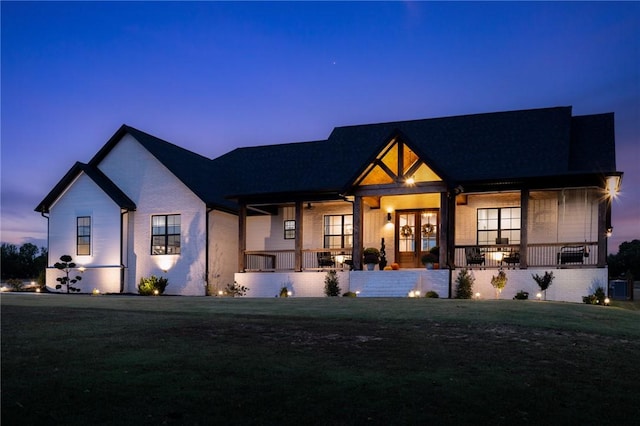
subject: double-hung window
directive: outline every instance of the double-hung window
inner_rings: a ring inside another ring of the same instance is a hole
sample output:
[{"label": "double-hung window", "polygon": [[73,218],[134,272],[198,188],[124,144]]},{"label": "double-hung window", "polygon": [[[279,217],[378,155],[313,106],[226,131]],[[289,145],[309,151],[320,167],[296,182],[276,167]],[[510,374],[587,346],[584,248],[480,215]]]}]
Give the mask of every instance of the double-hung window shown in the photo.
[{"label": "double-hung window", "polygon": [[324,215],[324,248],[351,248],[353,244],[353,215]]},{"label": "double-hung window", "polygon": [[295,239],[296,224],[296,220],[284,220],[284,239]]},{"label": "double-hung window", "polygon": [[477,210],[477,237],[478,245],[486,245],[495,244],[502,240],[508,239],[509,244],[520,244],[521,215],[521,211],[520,207],[509,207],[507,208],[482,208]]},{"label": "double-hung window", "polygon": [[82,216],[77,218],[77,237],[76,242],[77,248],[76,255],[91,255],[91,217],[87,216]]},{"label": "double-hung window", "polygon": [[152,216],[152,231],[151,252],[153,255],[180,254],[180,226],[181,224],[180,215],[176,214],[172,215],[156,215]]}]

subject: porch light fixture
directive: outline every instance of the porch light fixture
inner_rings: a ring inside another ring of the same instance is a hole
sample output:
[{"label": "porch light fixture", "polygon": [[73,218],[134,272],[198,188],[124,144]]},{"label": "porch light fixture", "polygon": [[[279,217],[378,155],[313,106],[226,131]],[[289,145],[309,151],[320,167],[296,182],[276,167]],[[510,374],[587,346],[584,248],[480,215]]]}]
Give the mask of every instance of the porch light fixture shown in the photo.
[{"label": "porch light fixture", "polygon": [[392,220],[392,216],[391,212],[388,212],[387,215],[387,221],[389,224]]},{"label": "porch light fixture", "polygon": [[606,231],[606,237],[608,238],[612,236],[613,228],[614,227],[608,227]]},{"label": "porch light fixture", "polygon": [[612,198],[616,197],[619,191],[620,183],[620,176],[616,175],[610,175],[612,176],[607,176],[606,180],[606,184],[605,191],[607,196],[611,198]]},{"label": "porch light fixture", "polygon": [[415,184],[415,180],[413,176],[411,176],[405,179],[405,183],[408,185],[413,185]]}]

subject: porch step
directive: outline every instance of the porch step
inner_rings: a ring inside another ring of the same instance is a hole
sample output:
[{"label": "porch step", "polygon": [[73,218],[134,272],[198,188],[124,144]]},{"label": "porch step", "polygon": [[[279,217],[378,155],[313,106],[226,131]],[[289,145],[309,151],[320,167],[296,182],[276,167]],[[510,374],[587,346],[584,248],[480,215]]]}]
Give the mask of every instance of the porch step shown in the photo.
[{"label": "porch step", "polygon": [[357,274],[357,277],[352,274],[351,282],[353,287],[358,287],[360,293],[357,297],[407,297],[410,292],[420,288],[420,275],[409,271],[380,271],[374,272],[363,271]]}]

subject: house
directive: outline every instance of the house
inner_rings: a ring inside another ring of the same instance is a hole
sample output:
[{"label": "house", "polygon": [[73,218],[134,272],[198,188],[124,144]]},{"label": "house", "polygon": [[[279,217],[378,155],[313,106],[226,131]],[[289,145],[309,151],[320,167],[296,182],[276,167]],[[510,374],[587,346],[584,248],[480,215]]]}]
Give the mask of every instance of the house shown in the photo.
[{"label": "house", "polygon": [[[169,279],[168,293],[188,295],[214,294],[233,281],[250,288],[249,297],[274,297],[285,285],[295,296],[323,296],[325,270],[337,269],[343,291],[356,291],[362,296],[404,296],[432,290],[444,297],[453,297],[456,277],[462,268],[471,268],[476,281],[474,291],[492,298],[491,276],[506,268],[509,281],[502,297],[510,297],[520,290],[538,292],[531,275],[553,269],[556,278],[547,293],[547,299],[577,301],[606,283],[607,234],[611,232],[611,200],[619,189],[622,173],[616,170],[613,113],[573,117],[571,106],[339,127],[334,129],[327,140],[240,148],[211,160],[125,125],[120,128],[87,164],[77,162],[36,208],[49,222],[50,265],[63,254],[71,254],[84,271],[83,291],[134,292],[141,276],[162,275]],[[398,263],[398,271],[363,271],[363,248],[381,246],[383,241],[388,264]],[[439,247],[439,269],[425,270],[420,257],[434,247]],[[57,270],[47,269],[47,286],[53,287]]]}]

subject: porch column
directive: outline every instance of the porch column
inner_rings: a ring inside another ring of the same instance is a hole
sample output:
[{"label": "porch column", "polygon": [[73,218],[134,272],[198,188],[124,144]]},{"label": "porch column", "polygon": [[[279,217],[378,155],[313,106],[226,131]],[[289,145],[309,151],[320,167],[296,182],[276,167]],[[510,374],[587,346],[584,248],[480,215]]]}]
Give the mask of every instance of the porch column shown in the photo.
[{"label": "porch column", "polygon": [[455,266],[455,203],[456,197],[453,192],[440,192],[441,223],[439,242],[440,248],[440,255],[439,263],[446,266],[452,270]]},{"label": "porch column", "polygon": [[361,262],[363,245],[363,234],[362,230],[363,224],[363,201],[362,196],[356,195],[353,205],[353,240],[352,257],[354,270],[362,270],[362,266]]},{"label": "porch column", "polygon": [[302,262],[303,234],[303,205],[302,201],[295,201],[295,221],[296,225],[295,232],[294,264],[294,270],[298,272],[302,271],[303,267]]},{"label": "porch column", "polygon": [[528,215],[529,195],[530,193],[528,188],[521,190],[521,198],[520,202],[521,208],[520,243],[519,254],[519,265],[520,269],[527,269],[528,265],[527,255],[528,239]]},{"label": "porch column", "polygon": [[605,198],[598,203],[598,224],[597,229],[598,245],[597,249],[598,255],[597,267],[606,267],[607,247],[607,218],[610,214],[611,205],[609,198]]},{"label": "porch column", "polygon": [[245,262],[246,240],[246,229],[247,207],[244,202],[240,202],[238,220],[238,267],[240,272],[245,272]]}]

